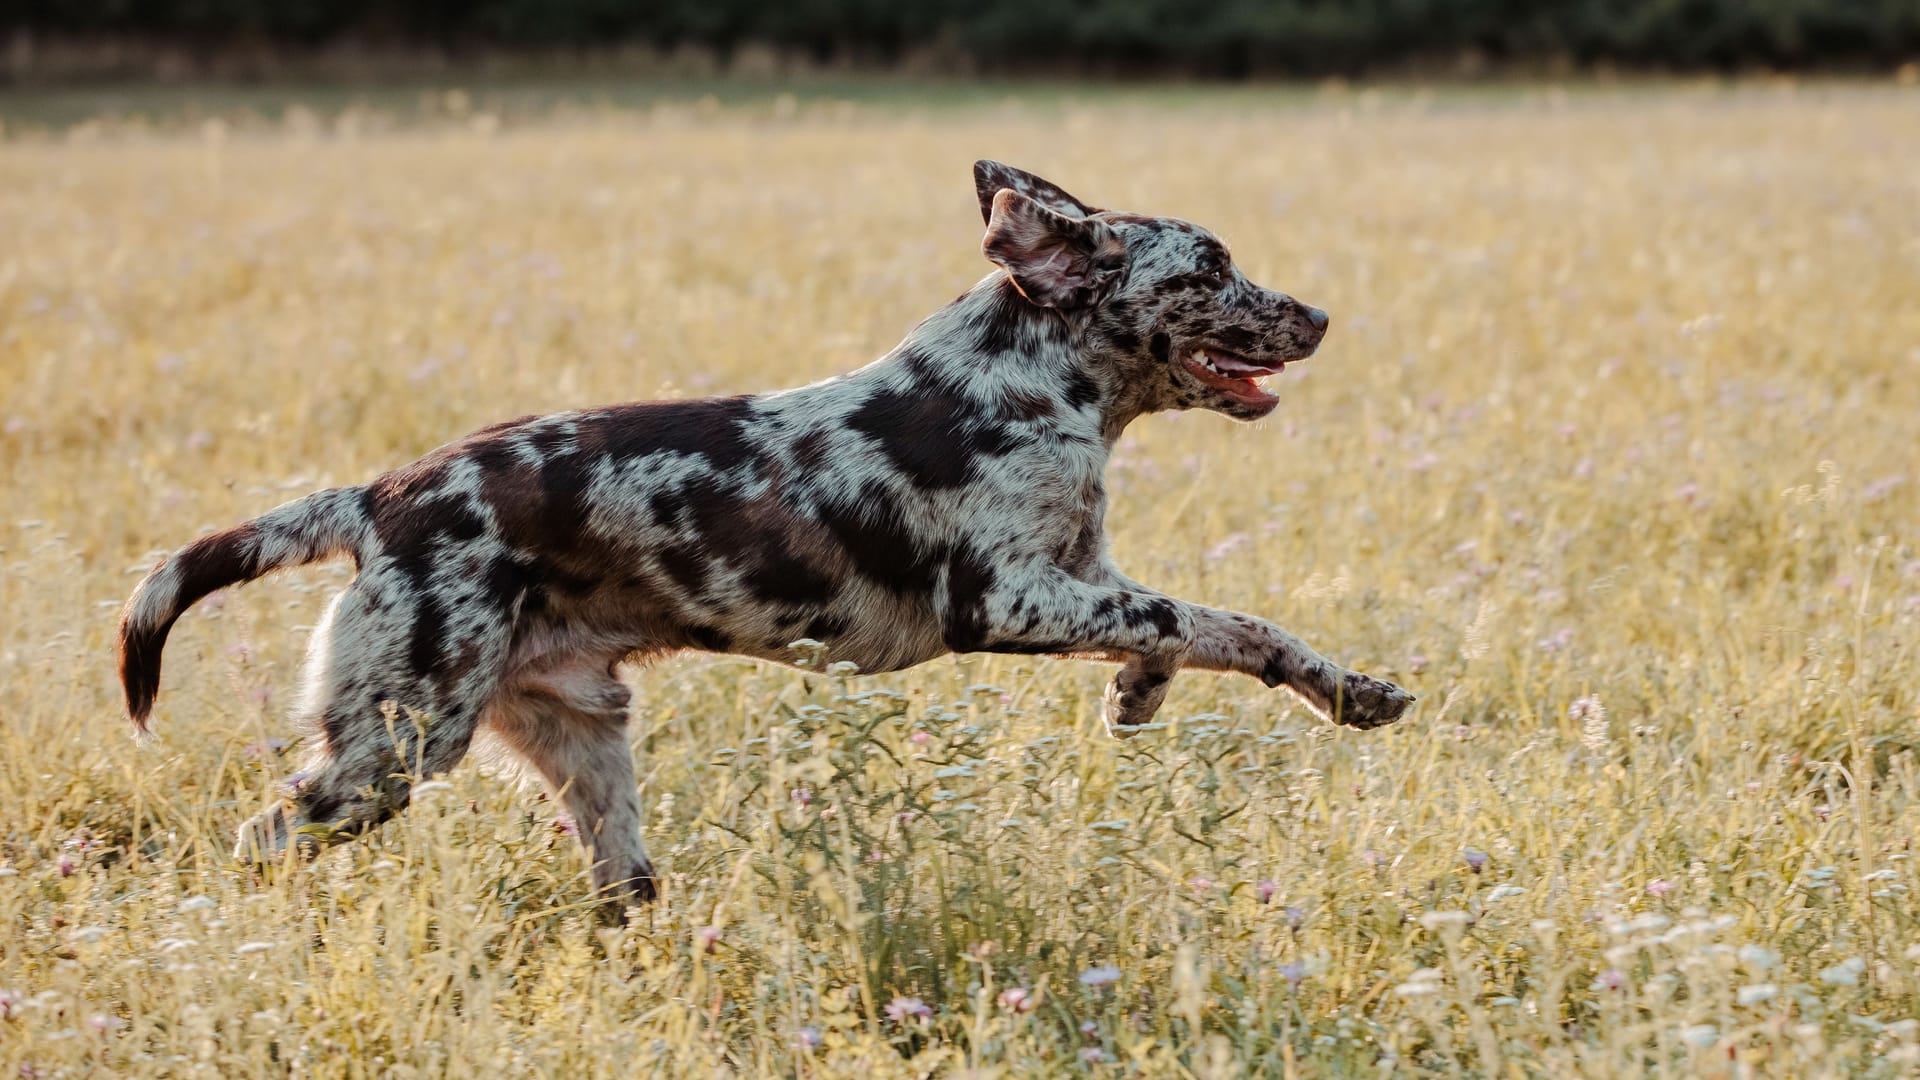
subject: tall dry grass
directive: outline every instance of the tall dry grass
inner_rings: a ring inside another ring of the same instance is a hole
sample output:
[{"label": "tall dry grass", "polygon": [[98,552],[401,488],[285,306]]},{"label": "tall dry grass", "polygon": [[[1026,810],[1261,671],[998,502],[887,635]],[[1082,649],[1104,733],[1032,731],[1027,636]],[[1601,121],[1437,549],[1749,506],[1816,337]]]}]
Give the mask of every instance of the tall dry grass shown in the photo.
[{"label": "tall dry grass", "polygon": [[[944,108],[822,107],[580,112],[524,125],[452,122],[389,132],[312,118],[166,134],[106,129],[0,144],[0,993],[0,1072],[25,1076],[1159,1075],[1913,1076],[1920,1059],[1920,932],[1912,842],[1920,817],[1915,643],[1920,627],[1920,102],[1912,93],[1831,87],[1420,98],[1389,94]],[[468,766],[369,841],[265,882],[225,858],[232,830],[287,768],[283,713],[308,625],[345,568],[305,570],[214,599],[175,632],[153,747],[128,740],[111,671],[115,608],[157,552],[321,484],[358,481],[490,420],[593,402],[786,387],[863,363],[985,271],[967,165],[985,154],[1038,169],[1099,203],[1192,217],[1219,230],[1250,274],[1333,312],[1327,348],[1287,376],[1282,411],[1252,429],[1204,414],[1141,421],[1112,462],[1116,549],[1134,575],[1188,597],[1269,614],[1350,665],[1403,680],[1425,696],[1411,720],[1383,733],[1327,730],[1253,682],[1184,675],[1152,735],[1118,744],[1099,733],[1097,667],[976,655],[858,681],[693,655],[635,674],[634,734],[666,900],[621,931],[588,916],[583,858],[534,794]]]}]

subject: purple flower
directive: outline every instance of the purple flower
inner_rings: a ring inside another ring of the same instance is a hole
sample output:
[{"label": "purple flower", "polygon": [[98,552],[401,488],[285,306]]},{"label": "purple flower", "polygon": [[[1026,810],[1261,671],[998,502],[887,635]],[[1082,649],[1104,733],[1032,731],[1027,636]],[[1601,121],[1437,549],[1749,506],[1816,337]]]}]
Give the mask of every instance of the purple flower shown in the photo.
[{"label": "purple flower", "polygon": [[815,1026],[806,1026],[799,1029],[796,1036],[795,1045],[802,1050],[811,1051],[819,1048],[823,1042],[822,1032]]},{"label": "purple flower", "polygon": [[1306,968],[1303,962],[1295,961],[1280,966],[1278,970],[1281,976],[1286,979],[1289,983],[1297,986],[1306,977]]},{"label": "purple flower", "polygon": [[898,1024],[906,1024],[909,1020],[924,1021],[932,1016],[932,1009],[917,997],[900,996],[895,998],[886,1006],[884,1011],[888,1018]]},{"label": "purple flower", "polygon": [[1030,990],[1020,987],[1013,987],[1002,991],[997,998],[998,1005],[1007,1012],[1024,1013],[1032,1011],[1037,1006],[1037,1000]]},{"label": "purple flower", "polygon": [[1646,892],[1656,898],[1662,898],[1673,892],[1676,886],[1671,882],[1665,879],[1655,879],[1646,886]]},{"label": "purple flower", "polygon": [[1625,985],[1626,979],[1624,973],[1617,969],[1606,969],[1596,976],[1589,989],[1613,991],[1621,989]]},{"label": "purple flower", "polygon": [[1477,874],[1482,872],[1488,861],[1488,854],[1475,848],[1467,848],[1463,853],[1463,858],[1472,872]]}]

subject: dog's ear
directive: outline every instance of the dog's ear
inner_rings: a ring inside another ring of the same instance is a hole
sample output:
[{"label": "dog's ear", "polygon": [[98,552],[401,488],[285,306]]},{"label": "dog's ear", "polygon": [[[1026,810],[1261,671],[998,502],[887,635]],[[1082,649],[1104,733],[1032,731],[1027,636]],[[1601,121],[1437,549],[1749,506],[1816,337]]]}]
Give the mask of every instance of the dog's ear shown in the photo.
[{"label": "dog's ear", "polygon": [[974,179],[983,221],[991,223],[994,196],[1002,189],[1011,189],[1031,198],[1056,213],[1075,218],[1083,218],[1099,212],[1056,185],[1038,176],[993,160],[982,159],[974,163]]},{"label": "dog's ear", "polygon": [[1037,306],[1065,309],[1089,307],[1109,297],[1119,283],[1125,266],[1125,245],[1109,226],[1095,219],[1062,215],[1011,188],[1001,188],[991,199],[983,248],[986,257],[1006,270],[1019,291]]}]

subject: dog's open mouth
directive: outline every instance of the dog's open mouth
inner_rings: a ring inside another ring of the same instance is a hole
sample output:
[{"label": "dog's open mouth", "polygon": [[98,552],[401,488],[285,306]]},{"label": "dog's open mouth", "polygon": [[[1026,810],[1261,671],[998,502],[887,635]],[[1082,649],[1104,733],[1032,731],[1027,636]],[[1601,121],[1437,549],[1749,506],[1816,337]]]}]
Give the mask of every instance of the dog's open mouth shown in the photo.
[{"label": "dog's open mouth", "polygon": [[1180,358],[1186,369],[1205,385],[1240,403],[1258,406],[1270,406],[1277,403],[1278,397],[1266,389],[1259,380],[1283,371],[1287,361],[1277,360],[1259,363],[1212,346],[1203,346]]}]

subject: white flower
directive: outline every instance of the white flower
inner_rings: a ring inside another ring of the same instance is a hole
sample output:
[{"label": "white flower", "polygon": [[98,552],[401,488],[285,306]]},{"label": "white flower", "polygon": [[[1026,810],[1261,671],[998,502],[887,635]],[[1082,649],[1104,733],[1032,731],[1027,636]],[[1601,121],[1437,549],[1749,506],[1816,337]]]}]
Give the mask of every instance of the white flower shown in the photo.
[{"label": "white flower", "polygon": [[1081,972],[1078,977],[1078,981],[1089,988],[1101,988],[1111,985],[1119,980],[1122,974],[1118,967],[1111,965],[1100,965]]},{"label": "white flower", "polygon": [[1861,975],[1865,970],[1866,964],[1862,958],[1854,957],[1822,970],[1819,974],[1820,981],[1837,986],[1857,986]]},{"label": "white flower", "polygon": [[1771,949],[1755,944],[1741,946],[1737,954],[1740,961],[1747,966],[1759,971],[1769,970],[1780,962],[1780,955]]},{"label": "white flower", "polygon": [[1680,1038],[1689,1045],[1698,1048],[1703,1048],[1713,1045],[1719,1038],[1719,1031],[1712,1024],[1700,1024],[1687,1027],[1680,1031]]},{"label": "white flower", "polygon": [[1744,1006],[1759,1004],[1770,1000],[1777,996],[1778,990],[1774,984],[1767,983],[1742,986],[1737,990],[1736,997],[1737,1003]]}]

